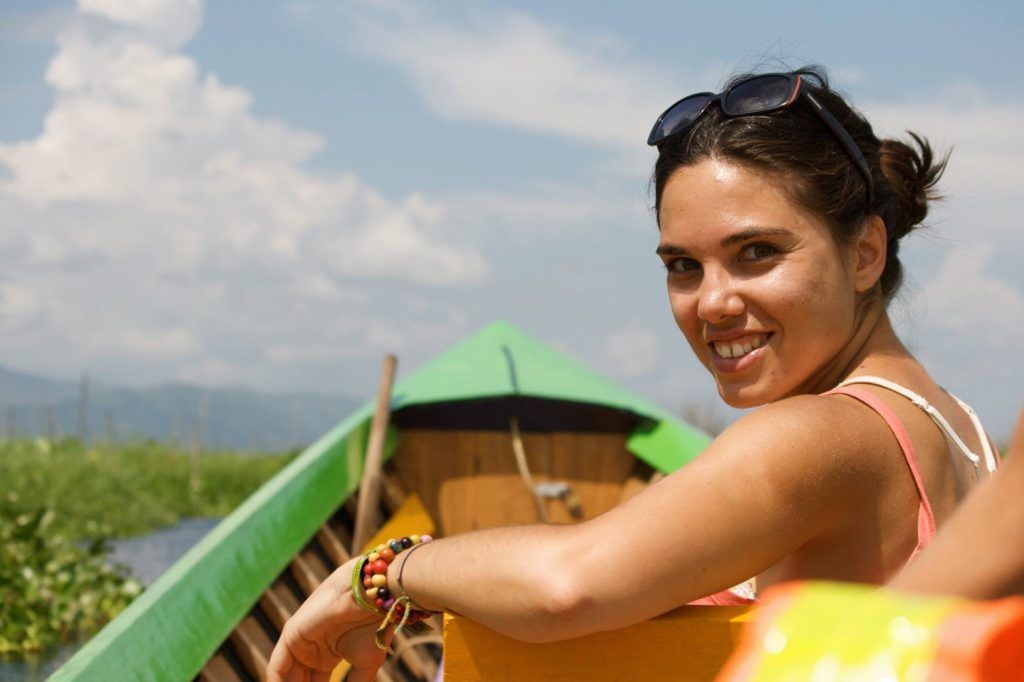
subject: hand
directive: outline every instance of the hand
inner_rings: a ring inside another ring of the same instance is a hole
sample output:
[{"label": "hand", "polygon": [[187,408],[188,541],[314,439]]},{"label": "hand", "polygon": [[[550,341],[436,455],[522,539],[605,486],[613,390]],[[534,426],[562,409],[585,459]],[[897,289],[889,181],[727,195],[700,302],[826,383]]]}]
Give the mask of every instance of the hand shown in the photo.
[{"label": "hand", "polygon": [[374,638],[375,631],[382,618],[359,607],[351,597],[351,577],[357,560],[352,560],[334,571],[307,599],[300,608],[286,623],[268,664],[268,682],[328,682],[332,671],[343,658],[353,666],[347,679],[352,682],[372,681],[387,653],[377,647]]}]

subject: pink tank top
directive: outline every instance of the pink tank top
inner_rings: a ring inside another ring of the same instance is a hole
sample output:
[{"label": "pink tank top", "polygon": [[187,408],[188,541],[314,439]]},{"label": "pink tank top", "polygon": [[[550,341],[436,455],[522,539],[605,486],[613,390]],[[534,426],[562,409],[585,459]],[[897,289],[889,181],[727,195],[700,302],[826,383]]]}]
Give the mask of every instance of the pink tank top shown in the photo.
[{"label": "pink tank top", "polygon": [[[917,533],[918,541],[916,546],[908,559],[908,563],[929,544],[936,533],[936,525],[933,513],[921,476],[915,451],[905,426],[893,410],[883,401],[865,389],[852,386],[840,386],[822,395],[843,394],[855,398],[879,414],[892,432],[896,439],[911,473],[920,500],[917,519]],[[691,602],[690,605],[749,605],[755,603],[755,599],[741,596],[730,590],[726,590]]]}]

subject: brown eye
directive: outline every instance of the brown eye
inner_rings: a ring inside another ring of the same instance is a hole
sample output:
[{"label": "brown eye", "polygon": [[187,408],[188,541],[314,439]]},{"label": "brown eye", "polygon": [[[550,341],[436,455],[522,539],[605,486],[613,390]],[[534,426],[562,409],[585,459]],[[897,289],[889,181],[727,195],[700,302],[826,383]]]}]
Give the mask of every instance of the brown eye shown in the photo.
[{"label": "brown eye", "polygon": [[772,245],[759,243],[760,244],[752,244],[744,248],[741,254],[744,260],[761,260],[770,257],[779,253],[779,250]]},{"label": "brown eye", "polygon": [[672,274],[680,274],[689,273],[700,269],[700,265],[698,261],[690,258],[678,258],[665,264],[666,269]]}]

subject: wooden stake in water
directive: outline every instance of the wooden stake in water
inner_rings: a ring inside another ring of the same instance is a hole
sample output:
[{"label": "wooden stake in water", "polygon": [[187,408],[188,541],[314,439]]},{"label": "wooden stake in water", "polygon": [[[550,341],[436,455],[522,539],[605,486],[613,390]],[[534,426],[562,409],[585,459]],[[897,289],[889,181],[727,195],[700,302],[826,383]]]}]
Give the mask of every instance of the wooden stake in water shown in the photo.
[{"label": "wooden stake in water", "polygon": [[351,551],[353,555],[361,553],[363,547],[379,524],[380,483],[383,452],[390,415],[391,392],[398,358],[389,353],[385,358],[382,370],[375,411],[371,424],[371,428],[359,493],[357,511]]},{"label": "wooden stake in water", "polygon": [[89,435],[88,409],[89,395],[89,379],[88,374],[83,372],[79,385],[79,393],[77,423],[77,434],[79,441],[83,447],[88,447]]}]

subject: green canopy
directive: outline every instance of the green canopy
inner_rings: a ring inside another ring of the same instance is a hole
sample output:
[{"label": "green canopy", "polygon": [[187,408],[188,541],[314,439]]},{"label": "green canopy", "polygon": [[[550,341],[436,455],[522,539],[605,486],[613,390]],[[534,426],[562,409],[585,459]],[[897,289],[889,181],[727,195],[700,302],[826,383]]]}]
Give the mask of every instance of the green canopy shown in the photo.
[{"label": "green canopy", "polygon": [[[326,434],[257,491],[186,554],[52,676],[51,682],[70,680],[191,680],[279,573],[359,483],[372,410],[370,401]],[[509,396],[522,396],[594,404],[622,410],[638,416],[638,425],[626,441],[630,452],[663,472],[673,471],[694,457],[710,440],[705,434],[504,322],[493,323],[396,384],[393,395],[392,409],[423,404]],[[391,432],[386,450],[389,457],[397,443],[397,432]]]},{"label": "green canopy", "polygon": [[491,324],[468,339],[453,347],[398,384],[394,392],[393,409],[418,404],[516,395],[593,404],[624,410],[642,418],[641,424],[630,436],[627,446],[633,454],[663,472],[673,471],[690,460],[710,442],[708,436],[590,369],[506,323],[500,321]]}]

